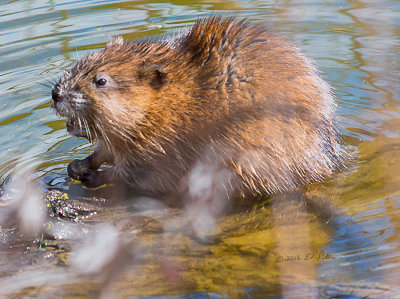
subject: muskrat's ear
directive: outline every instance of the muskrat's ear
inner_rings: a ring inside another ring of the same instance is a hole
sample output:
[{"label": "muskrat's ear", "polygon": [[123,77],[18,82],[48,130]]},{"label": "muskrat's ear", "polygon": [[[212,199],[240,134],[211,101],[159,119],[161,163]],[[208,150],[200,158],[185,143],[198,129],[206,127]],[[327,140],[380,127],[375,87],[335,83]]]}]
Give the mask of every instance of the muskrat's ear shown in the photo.
[{"label": "muskrat's ear", "polygon": [[167,81],[167,73],[165,72],[161,66],[156,66],[158,67],[153,70],[153,78],[150,84],[156,89],[160,89]]},{"label": "muskrat's ear", "polygon": [[149,82],[150,85],[155,89],[159,89],[163,87],[166,83],[167,81],[167,74],[164,70],[163,66],[159,64],[146,64],[144,61],[141,66],[141,68],[138,72],[138,75],[140,79],[144,79]]}]

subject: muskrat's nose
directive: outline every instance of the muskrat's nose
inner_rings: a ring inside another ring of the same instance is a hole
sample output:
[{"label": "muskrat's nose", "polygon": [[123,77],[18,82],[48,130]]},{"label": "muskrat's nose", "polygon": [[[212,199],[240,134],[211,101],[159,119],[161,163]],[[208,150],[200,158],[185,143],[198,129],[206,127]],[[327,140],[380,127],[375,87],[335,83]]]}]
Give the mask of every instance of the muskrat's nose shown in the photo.
[{"label": "muskrat's nose", "polygon": [[63,97],[60,95],[54,90],[52,92],[52,98],[54,102],[59,102],[63,100]]}]

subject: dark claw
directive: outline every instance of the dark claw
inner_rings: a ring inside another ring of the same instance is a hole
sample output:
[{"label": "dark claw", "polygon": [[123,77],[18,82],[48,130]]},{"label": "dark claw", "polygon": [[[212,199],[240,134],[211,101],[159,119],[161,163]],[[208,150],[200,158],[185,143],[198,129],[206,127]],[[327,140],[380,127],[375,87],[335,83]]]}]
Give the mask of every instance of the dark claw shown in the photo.
[{"label": "dark claw", "polygon": [[76,180],[81,180],[81,176],[88,172],[89,170],[89,164],[87,160],[86,159],[82,160],[75,159],[69,164],[67,169],[68,175],[72,178]]},{"label": "dark claw", "polygon": [[101,172],[100,172],[96,170],[87,169],[89,170],[85,173],[81,175],[80,180],[87,188],[96,188],[101,186],[105,184],[102,177]]}]

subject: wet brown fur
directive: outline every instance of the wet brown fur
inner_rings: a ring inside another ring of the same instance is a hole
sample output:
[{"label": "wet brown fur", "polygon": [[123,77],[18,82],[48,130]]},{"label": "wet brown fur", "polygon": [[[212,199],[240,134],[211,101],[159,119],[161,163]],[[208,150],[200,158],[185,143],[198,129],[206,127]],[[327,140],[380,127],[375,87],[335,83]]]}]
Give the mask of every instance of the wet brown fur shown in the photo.
[{"label": "wet brown fur", "polygon": [[[335,102],[328,85],[321,78],[310,61],[302,55],[295,46],[261,26],[232,18],[213,17],[197,21],[190,30],[168,40],[154,41],[124,41],[120,39],[112,40],[103,51],[89,55],[77,63],[75,67],[61,78],[55,90],[62,95],[76,89],[85,96],[84,104],[78,106],[71,100],[72,110],[89,131],[90,137],[99,139],[98,157],[115,165],[110,175],[115,180],[121,180],[150,191],[176,192],[197,162],[229,170],[225,188],[244,194],[271,194],[323,179],[343,167],[346,154],[336,131]],[[113,85],[100,89],[95,87],[93,81],[101,73],[113,79]]]}]

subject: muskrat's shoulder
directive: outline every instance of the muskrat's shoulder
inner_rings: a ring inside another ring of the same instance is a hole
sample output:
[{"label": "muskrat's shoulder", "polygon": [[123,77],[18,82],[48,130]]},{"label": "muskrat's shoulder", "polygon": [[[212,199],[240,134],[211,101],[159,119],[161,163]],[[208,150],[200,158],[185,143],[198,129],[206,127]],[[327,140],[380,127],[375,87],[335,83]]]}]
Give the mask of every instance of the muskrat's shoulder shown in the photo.
[{"label": "muskrat's shoulder", "polygon": [[195,24],[187,30],[171,38],[167,45],[190,55],[184,55],[185,60],[190,57],[188,62],[193,63],[197,63],[203,66],[218,66],[222,60],[238,54],[236,49],[252,46],[252,50],[257,49],[256,44],[262,44],[262,47],[273,46],[273,39],[281,39],[279,36],[269,31],[266,26],[254,24],[249,22],[245,19],[239,19],[232,17],[227,17],[216,16],[197,20]]}]

